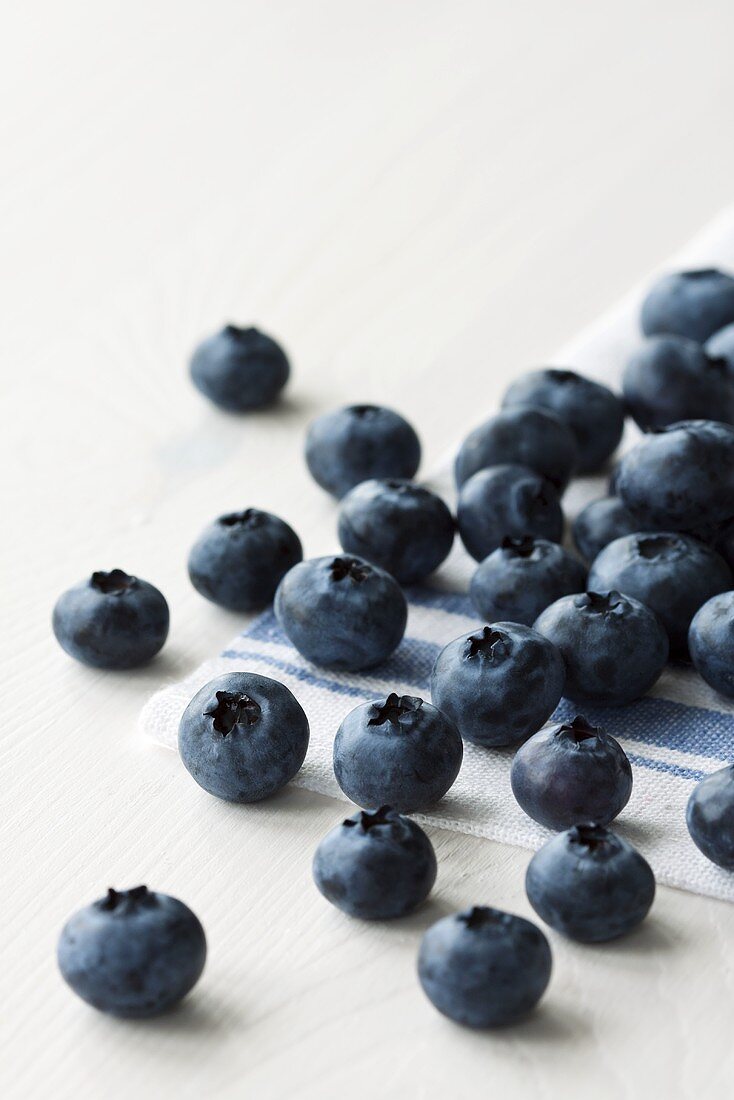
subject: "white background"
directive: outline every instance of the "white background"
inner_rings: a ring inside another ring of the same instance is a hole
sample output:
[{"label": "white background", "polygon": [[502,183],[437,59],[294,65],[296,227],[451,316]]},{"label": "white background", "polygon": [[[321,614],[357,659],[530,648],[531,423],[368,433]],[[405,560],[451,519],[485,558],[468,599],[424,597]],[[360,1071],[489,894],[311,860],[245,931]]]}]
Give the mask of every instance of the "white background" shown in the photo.
[{"label": "white background", "polygon": [[[146,747],[136,734],[137,714],[149,694],[216,652],[240,624],[193,593],[184,572],[187,549],[200,528],[222,510],[255,505],[280,513],[300,531],[309,556],[334,547],[334,507],[307,478],[301,458],[304,425],[313,414],[347,399],[393,403],[418,425],[429,466],[492,405],[512,374],[543,359],[687,238],[734,194],[734,11],[730,2],[377,0],[68,2],[5,4],[0,41],[0,194],[2,291],[0,350],[4,403],[0,461],[4,490],[0,858],[2,1087],[4,1097],[460,1097],[716,1097],[730,1095],[734,1017],[734,908],[664,889],[646,926],[626,941],[593,950],[553,940],[556,973],[541,1011],[514,1031],[477,1036],[437,1016],[416,985],[413,963],[420,931],[441,914],[477,900],[528,913],[522,882],[528,853],[457,835],[434,832],[441,868],[434,900],[416,917],[392,926],[361,926],[328,907],[311,885],[309,863],[317,839],[343,815],[343,805],[297,790],[250,809],[219,804],[194,786],[173,755]],[[198,990],[178,1013],[143,1025],[98,1016],[67,991],[55,970],[54,941],[67,914],[106,889],[143,882],[181,897],[197,911],[209,934],[210,960]],[[171,641],[151,667],[133,674],[100,674],[75,665],[54,645],[48,619],[56,594],[97,567],[136,572],[162,587],[172,606]],[[265,415],[230,419],[208,408],[187,382],[185,362],[194,341],[227,320],[257,323],[284,340],[295,369],[285,405]]]}]

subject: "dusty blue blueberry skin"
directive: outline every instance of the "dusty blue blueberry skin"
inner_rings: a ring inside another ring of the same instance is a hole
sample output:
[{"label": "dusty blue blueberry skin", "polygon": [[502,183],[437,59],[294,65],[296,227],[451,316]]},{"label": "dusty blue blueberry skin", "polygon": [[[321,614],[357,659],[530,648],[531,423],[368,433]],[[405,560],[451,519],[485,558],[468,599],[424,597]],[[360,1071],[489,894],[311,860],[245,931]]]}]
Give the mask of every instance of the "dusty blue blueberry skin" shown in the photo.
[{"label": "dusty blue blueberry skin", "polygon": [[689,626],[695,613],[711,597],[732,587],[732,575],[724,560],[713,550],[696,539],[674,532],[655,532],[630,535],[616,540],[604,548],[592,564],[587,582],[590,589],[599,592],[615,589],[643,603],[655,613],[668,634],[671,657],[685,657],[687,653],[687,638]]},{"label": "dusty blue blueberry skin", "polygon": [[429,928],[422,939],[418,959],[419,980],[428,998],[441,1013],[460,1024],[477,1029],[494,1028],[512,1024],[524,1018],[538,1003],[549,983],[552,966],[551,949],[545,936],[537,926],[521,917],[491,908],[477,906],[441,919]]},{"label": "dusty blue blueberry skin", "polygon": [[587,943],[606,942],[628,933],[643,920],[651,908],[655,894],[655,878],[649,864],[631,844],[606,828],[596,825],[578,825],[553,837],[531,859],[526,875],[526,893],[535,912],[556,931],[576,941]]},{"label": "dusty blue blueberry skin", "polygon": [[205,685],[190,701],[180,721],[178,737],[178,747],[183,764],[198,784],[214,796],[238,803],[254,803],[275,794],[297,774],[305,757],[309,741],[309,724],[303,709],[287,687],[275,680],[252,673],[234,672],[216,678]]},{"label": "dusty blue blueberry skin", "polygon": [[668,638],[664,628],[654,613],[638,600],[613,590],[591,590],[584,593],[565,596],[544,610],[535,622],[535,629],[554,644],[562,655],[565,665],[564,697],[576,702],[607,706],[625,705],[644,695],[658,679],[667,661],[669,650]]},{"label": "dusty blue blueberry skin", "polygon": [[563,514],[557,493],[546,479],[528,468],[515,465],[502,465],[481,470],[466,481],[460,491],[457,509],[457,520],[461,539],[466,549],[476,560],[481,561],[500,545],[505,537],[521,538],[527,535],[559,543],[563,533]]},{"label": "dusty blue blueberry skin", "polygon": [[117,670],[128,669],[145,664],[157,654],[167,638],[169,626],[169,607],[162,593],[152,585],[119,569],[108,572],[99,571],[62,594],[54,607],[52,619],[53,632],[62,648],[78,661],[95,668]]},{"label": "dusty blue blueberry skin", "polygon": [[190,374],[195,387],[215,404],[226,411],[239,413],[268,406],[275,401],[289,378],[290,366],[286,354],[277,342],[254,327],[241,328],[228,324],[220,331],[204,340],[195,350],[190,363]]},{"label": "dusty blue blueberry skin", "polygon": [[510,622],[498,622],[461,636],[448,644],[437,657],[431,676],[431,694],[434,705],[451,718],[465,740],[487,747],[518,745],[541,727],[559,703],[564,686],[565,674],[563,659],[554,645],[528,626]]},{"label": "dusty blue blueberry skin", "polygon": [[339,512],[338,533],[340,544],[347,553],[359,556],[383,568],[403,585],[418,582],[434,572],[448,556],[454,541],[455,523],[450,511],[442,499],[428,490],[409,481],[394,479],[381,480],[371,479],[356,486],[343,498]]},{"label": "dusty blue blueberry skin", "polygon": [[403,639],[407,620],[407,603],[399,584],[390,574],[358,557],[345,555],[312,559],[298,564],[284,576],[276,592],[275,613],[282,628],[297,650],[315,664],[330,669],[354,671],[372,667],[386,660]]},{"label": "dusty blue blueberry skin", "polygon": [[316,483],[339,499],[356,485],[368,479],[412,479],[417,471],[421,455],[421,445],[415,430],[402,416],[388,408],[371,405],[352,405],[324,414],[312,422],[307,433],[305,455],[308,468]]},{"label": "dusty blue blueberry skin", "polygon": [[222,515],[204,530],[189,553],[188,570],[192,584],[200,594],[220,606],[236,611],[249,612],[262,609],[271,603],[279,582],[288,570],[303,559],[301,541],[291,527],[277,516],[251,507],[243,511]]},{"label": "dusty blue blueberry skin", "polygon": [[627,407],[634,420],[643,431],[658,429],[687,419],[713,419],[731,423],[734,419],[734,376],[725,359],[712,357],[696,342],[679,336],[664,335],[649,338],[633,355],[626,366],[623,378],[623,391]]},{"label": "dusty blue blueberry skin", "polygon": [[537,408],[518,407],[504,409],[471,432],[463,442],[455,462],[455,479],[459,488],[472,476],[480,470],[501,465],[520,465],[541,474],[561,493],[565,488],[575,467],[577,456],[575,440],[572,431],[552,412]]},{"label": "dusty blue blueberry skin", "polygon": [[73,914],[62,929],[57,948],[57,960],[63,978],[79,997],[99,1010],[121,1018],[145,1018],[158,1015],[172,1008],[193,988],[202,973],[206,957],[206,939],[201,923],[192,911],[176,898],[140,886],[126,891],[109,890],[107,895]]},{"label": "dusty blue blueberry skin", "polygon": [[318,889],[327,900],[350,916],[367,920],[385,920],[401,917],[415,910],[428,896],[436,879],[437,863],[433,847],[426,833],[414,822],[386,805],[375,811],[364,810],[345,820],[326,835],[317,848],[313,863],[313,876]]},{"label": "dusty blue blueberry skin", "polygon": [[530,626],[544,609],[562,596],[584,590],[587,571],[584,565],[556,543],[527,536],[521,539],[504,538],[499,547],[480,563],[473,576],[470,587],[471,600],[480,617],[487,622],[502,620]]},{"label": "dusty blue blueberry skin", "polygon": [[668,274],[658,279],[649,292],[643,303],[641,313],[641,327],[645,335],[668,333],[680,335],[702,343],[720,329],[734,320],[734,278],[718,269],[701,269]]},{"label": "dusty blue blueberry skin", "polygon": [[549,725],[533,736],[518,749],[511,768],[511,786],[517,802],[528,816],[550,829],[558,831],[589,822],[606,825],[618,816],[629,800],[632,788],[632,771],[627,757],[617,741],[600,727],[593,727],[583,716],[577,716],[572,722]]},{"label": "dusty blue blueberry skin", "polygon": [[504,408],[521,405],[544,409],[555,414],[572,430],[577,446],[576,473],[589,473],[599,470],[616,449],[620,441],[624,425],[625,409],[619,397],[606,387],[571,370],[549,368],[529,372],[522,376],[507,389],[502,402]]},{"label": "dusty blue blueberry skin", "polygon": [[734,426],[707,420],[693,420],[671,425],[649,436],[622,457],[617,476],[617,491],[624,503],[645,529],[693,531],[729,520],[734,496]]},{"label": "dusty blue blueberry skin", "polygon": [[572,535],[575,546],[586,561],[592,561],[606,545],[618,538],[628,534],[633,534],[639,530],[639,524],[619,498],[614,496],[607,496],[591,502],[578,514],[572,525]]},{"label": "dusty blue blueberry skin", "polygon": [[688,636],[689,651],[695,668],[708,684],[723,695],[734,698],[734,591],[728,591],[712,597],[698,610],[691,623]]},{"label": "dusty blue blueberry skin", "polygon": [[333,752],[334,772],[340,787],[350,800],[361,806],[388,804],[400,813],[411,813],[431,808],[445,795],[458,775],[463,755],[463,746],[459,732],[449,717],[418,697],[402,696],[392,693],[387,698],[358,706],[345,717],[336,734]]},{"label": "dusty blue blueberry skin", "polygon": [[702,779],[696,786],[690,796],[687,806],[686,817],[687,825],[691,838],[707,859],[728,870],[734,870],[734,765],[728,765]]}]

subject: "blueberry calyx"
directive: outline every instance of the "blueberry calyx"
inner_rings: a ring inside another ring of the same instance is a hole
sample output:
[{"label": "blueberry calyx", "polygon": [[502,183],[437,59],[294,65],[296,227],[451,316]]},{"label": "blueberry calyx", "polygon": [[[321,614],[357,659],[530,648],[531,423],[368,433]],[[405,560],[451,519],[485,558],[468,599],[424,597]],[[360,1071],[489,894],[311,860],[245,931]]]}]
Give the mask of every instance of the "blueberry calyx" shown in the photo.
[{"label": "blueberry calyx", "polygon": [[506,924],[511,918],[509,914],[493,908],[485,906],[474,906],[458,915],[458,920],[465,924],[468,929],[473,930],[492,925],[495,926]]},{"label": "blueberry calyx", "polygon": [[348,412],[357,419],[368,419],[374,415],[379,410],[376,406],[368,404],[364,404],[360,405],[353,405],[348,408]]},{"label": "blueberry calyx", "polygon": [[263,525],[264,514],[258,510],[253,508],[249,508],[243,511],[230,513],[222,516],[217,521],[221,526],[230,527],[242,527],[253,528]]},{"label": "blueberry calyx", "polygon": [[371,568],[367,564],[354,558],[344,557],[335,557],[329,566],[332,579],[337,582],[348,578],[352,580],[356,583],[361,583],[371,574]]},{"label": "blueberry calyx", "polygon": [[600,727],[594,727],[584,716],[578,715],[570,722],[562,724],[557,732],[578,745],[586,741],[597,738],[600,732]]},{"label": "blueberry calyx", "polygon": [[260,335],[259,330],[253,326],[245,327],[240,327],[230,323],[223,328],[226,335],[236,341],[246,342],[254,336]]},{"label": "blueberry calyx", "polygon": [[419,711],[423,704],[423,700],[419,697],[399,696],[395,693],[391,693],[382,704],[376,703],[372,705],[372,716],[368,721],[368,726],[388,724],[398,729],[405,715],[413,714]]},{"label": "blueberry calyx", "polygon": [[554,368],[547,371],[547,377],[552,378],[554,382],[561,384],[578,384],[581,380],[580,376],[571,370],[559,368]]},{"label": "blueberry calyx", "polygon": [[385,805],[373,812],[362,810],[357,816],[357,820],[350,818],[343,821],[344,827],[358,827],[365,833],[369,832],[375,826],[388,825],[395,819],[395,813],[390,806]]},{"label": "blueberry calyx", "polygon": [[141,885],[125,891],[118,891],[113,888],[109,888],[104,899],[97,903],[98,908],[105,911],[114,911],[124,906],[128,911],[144,904],[152,904],[154,900],[146,885]]},{"label": "blueberry calyx", "polygon": [[581,824],[572,827],[568,832],[569,843],[580,846],[592,852],[598,851],[607,847],[610,843],[611,835],[607,829],[597,824]]},{"label": "blueberry calyx", "polygon": [[480,634],[468,637],[464,657],[469,660],[478,657],[483,660],[492,661],[507,656],[509,652],[509,639],[506,634],[489,626],[485,626]]},{"label": "blueberry calyx", "polygon": [[506,536],[502,539],[501,548],[508,552],[508,556],[522,558],[527,558],[531,556],[535,548],[535,539],[528,534],[518,538]]},{"label": "blueberry calyx", "polygon": [[591,591],[578,595],[574,602],[579,609],[584,609],[593,614],[611,614],[620,615],[624,614],[626,602],[621,594],[614,589],[607,592],[595,592]]},{"label": "blueberry calyx", "polygon": [[727,359],[721,356],[711,355],[703,352],[706,367],[720,374],[725,375],[729,373],[729,364]]},{"label": "blueberry calyx", "polygon": [[226,737],[237,726],[252,726],[260,719],[261,711],[259,704],[245,693],[222,691],[216,691],[217,705],[210,710],[205,712],[205,716],[212,717],[214,730]]},{"label": "blueberry calyx", "polygon": [[704,278],[708,278],[712,276],[718,276],[719,272],[716,268],[703,268],[690,270],[679,273],[679,278],[693,281]]},{"label": "blueberry calyx", "polygon": [[123,570],[116,568],[108,572],[102,571],[95,571],[92,575],[90,583],[93,588],[106,595],[121,596],[137,586],[137,578],[129,575]]},{"label": "blueberry calyx", "polygon": [[672,553],[679,552],[686,548],[680,539],[672,535],[661,534],[641,537],[637,541],[637,551],[640,557],[649,560],[666,557]]}]

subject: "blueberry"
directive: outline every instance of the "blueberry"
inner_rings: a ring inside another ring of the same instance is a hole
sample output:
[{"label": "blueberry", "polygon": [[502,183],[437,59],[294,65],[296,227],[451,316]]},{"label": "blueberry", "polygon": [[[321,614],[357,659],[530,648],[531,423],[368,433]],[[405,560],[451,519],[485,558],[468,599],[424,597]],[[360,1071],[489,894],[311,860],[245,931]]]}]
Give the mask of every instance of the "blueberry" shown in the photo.
[{"label": "blueberry", "polygon": [[529,625],[533,623],[542,610],[561,596],[584,590],[587,570],[579,561],[555,543],[527,536],[523,538],[504,538],[500,546],[479,565],[472,578],[470,589],[471,601],[483,621],[492,622],[499,619]]},{"label": "blueberry", "polygon": [[530,406],[553,412],[572,430],[577,446],[577,473],[587,473],[599,470],[619,445],[624,425],[625,411],[621,399],[606,387],[571,370],[549,368],[528,372],[508,388],[503,399],[503,407]]},{"label": "blueberry", "polygon": [[451,513],[441,498],[424,488],[404,480],[373,480],[360,483],[345,496],[340,507],[338,530],[341,546],[348,553],[357,555],[383,568],[401,583],[408,584],[420,581],[436,570],[449,554],[454,540],[455,526]]},{"label": "blueberry", "polygon": [[734,371],[734,323],[730,323],[714,333],[706,342],[704,346],[705,353],[715,359],[722,359],[726,361],[731,371]]},{"label": "blueberry", "polygon": [[197,917],[185,904],[173,897],[140,886],[126,891],[109,890],[107,895],[73,914],[62,929],[57,948],[58,964],[64,979],[79,997],[101,1011],[123,1018],[147,1018],[163,1013],[181,1001],[197,982],[203,970],[206,956],[206,943],[204,931]]},{"label": "blueberry", "polygon": [[631,844],[602,826],[581,824],[554,836],[531,859],[526,876],[526,891],[531,904],[538,915],[555,930],[572,939],[587,943],[606,942],[628,933],[644,919],[652,905],[655,893],[655,879],[649,864]]},{"label": "blueberry", "polygon": [[161,649],[168,635],[169,623],[169,607],[162,593],[152,585],[119,569],[108,572],[98,571],[65,592],[58,599],[53,610],[52,625],[57,640],[63,649],[78,661],[96,668],[121,670],[139,666],[151,660]]},{"label": "blueberry", "polygon": [[219,332],[207,338],[195,349],[190,365],[191,378],[196,388],[216,405],[229,412],[243,412],[267,406],[273,403],[287,382],[290,374],[289,361],[284,351],[275,340],[253,327],[241,328],[228,324]]},{"label": "blueberry", "polygon": [[533,819],[546,827],[557,831],[592,821],[604,826],[612,821],[628,802],[632,788],[632,772],[628,759],[618,742],[600,727],[594,727],[581,715],[571,721],[549,725],[533,736],[518,749],[511,768],[511,786],[516,799],[522,809]]},{"label": "blueberry", "polygon": [[418,959],[419,980],[428,998],[441,1013],[458,1023],[474,1028],[494,1028],[515,1023],[527,1015],[541,998],[550,980],[552,958],[549,943],[538,927],[524,918],[491,908],[476,906],[440,920],[429,928],[422,939]]},{"label": "blueberry", "polygon": [[558,648],[564,660],[566,677],[563,695],[576,702],[613,706],[628,704],[646,693],[658,679],[668,658],[669,647],[666,632],[656,615],[638,600],[614,590],[596,591],[564,596],[541,613],[534,627]]},{"label": "blueberry", "polygon": [[233,672],[218,677],[206,684],[190,701],[180,721],[178,737],[179,751],[183,764],[199,785],[215,796],[232,802],[247,803],[259,801],[276,793],[297,774],[305,757],[309,741],[309,724],[303,709],[288,688],[273,679],[248,672]]},{"label": "blueberry", "polygon": [[477,560],[481,561],[500,545],[505,537],[521,538],[527,535],[560,543],[563,532],[563,514],[557,493],[546,479],[529,469],[514,465],[503,465],[478,471],[464,484],[459,495],[457,517],[460,536],[468,552]]},{"label": "blueberry", "polygon": [[668,274],[658,279],[643,302],[641,313],[642,330],[647,335],[671,332],[703,343],[714,333],[734,320],[734,278],[718,269],[703,269]]},{"label": "blueberry", "polygon": [[724,359],[712,357],[697,342],[678,336],[665,335],[650,338],[636,351],[627,364],[623,379],[623,392],[628,409],[639,427],[646,431],[663,427],[687,419],[708,418],[729,422],[734,421],[734,377]]},{"label": "blueberry", "polygon": [[427,835],[416,823],[386,805],[373,812],[364,810],[345,820],[326,835],[317,848],[313,863],[313,874],[318,889],[331,903],[351,916],[369,920],[385,920],[404,916],[416,909],[428,896],[436,879],[437,865],[433,847]]},{"label": "blueberry", "polygon": [[610,543],[592,563],[587,583],[590,589],[597,591],[617,590],[642,602],[656,614],[668,634],[671,656],[680,657],[686,655],[688,629],[693,615],[710,597],[731,587],[732,577],[727,565],[717,553],[697,540],[675,532],[643,533],[626,536]]},{"label": "blueberry", "polygon": [[701,606],[693,618],[689,629],[688,640],[691,658],[696,669],[705,681],[721,694],[734,698],[734,591],[728,591],[713,597]]},{"label": "blueberry", "polygon": [[621,459],[617,480],[618,494],[629,509],[640,521],[644,529],[693,531],[700,527],[724,522],[731,517],[734,498],[734,427],[713,421],[693,420],[671,425],[647,437]]},{"label": "blueberry", "polygon": [[275,599],[275,612],[282,628],[296,649],[312,663],[328,668],[355,671],[372,667],[386,660],[403,638],[407,620],[407,603],[400,586],[388,573],[356,556],[328,556],[302,562],[287,573],[279,585]]},{"label": "blueberry", "polygon": [[366,480],[378,478],[412,479],[417,471],[421,455],[420,441],[412,426],[399,414],[388,408],[371,405],[353,405],[322,415],[312,422],[307,433],[305,457],[310,473],[319,485],[334,496],[340,498],[356,485]]},{"label": "blueberry", "polygon": [[694,842],[707,859],[728,870],[734,870],[734,765],[730,764],[703,778],[696,786],[690,796],[687,806],[686,819],[689,832]]},{"label": "blueberry", "polygon": [[457,486],[461,486],[478,471],[491,467],[512,464],[526,467],[542,475],[560,492],[566,487],[576,462],[577,452],[573,433],[555,414],[541,409],[519,407],[504,409],[470,433],[462,444],[455,462],[455,474]]},{"label": "blueberry", "polygon": [[236,611],[249,612],[261,609],[272,602],[277,587],[284,574],[303,558],[301,541],[291,527],[277,516],[251,507],[243,511],[222,515],[204,530],[192,548],[188,560],[188,572],[193,585],[199,593],[220,606]]},{"label": "blueberry", "polygon": [[398,811],[407,813],[424,810],[436,804],[451,787],[460,769],[463,753],[461,737],[452,720],[433,706],[419,698],[392,693],[387,698],[358,706],[345,717],[336,734],[333,752],[334,771],[337,781],[347,797],[358,805],[389,804]]},{"label": "blueberry", "polygon": [[590,502],[578,515],[572,525],[573,541],[580,554],[588,561],[592,561],[608,543],[624,535],[635,533],[639,530],[639,523],[617,496],[608,496]]},{"label": "blueberry", "polygon": [[508,622],[499,622],[464,635],[449,643],[438,655],[431,676],[431,693],[434,704],[454,721],[464,739],[487,747],[517,745],[540,728],[558,704],[564,687],[564,666],[560,653],[551,643],[527,626]]}]

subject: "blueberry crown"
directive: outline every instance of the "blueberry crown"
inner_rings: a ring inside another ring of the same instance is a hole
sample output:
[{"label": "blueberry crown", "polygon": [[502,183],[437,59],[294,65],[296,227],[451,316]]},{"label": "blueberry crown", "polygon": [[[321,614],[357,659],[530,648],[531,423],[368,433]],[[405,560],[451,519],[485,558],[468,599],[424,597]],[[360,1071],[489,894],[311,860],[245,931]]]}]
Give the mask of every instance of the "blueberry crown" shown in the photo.
[{"label": "blueberry crown", "polygon": [[590,740],[598,738],[603,732],[601,728],[593,726],[584,716],[578,715],[569,723],[564,723],[559,726],[557,733],[562,736],[578,745]]},{"label": "blueberry crown", "polygon": [[224,327],[224,333],[234,341],[245,343],[249,342],[261,335],[258,329],[252,326],[246,327],[240,327],[230,323]]},{"label": "blueberry crown", "polygon": [[373,812],[365,810],[360,811],[355,817],[343,820],[343,826],[351,828],[359,827],[362,832],[366,833],[376,826],[389,825],[394,821],[398,819],[399,815],[389,806],[385,805]]},{"label": "blueberry crown", "polygon": [[469,909],[459,913],[457,919],[469,929],[474,930],[489,926],[500,927],[510,924],[513,919],[512,915],[497,909],[485,906],[474,906]]},{"label": "blueberry crown", "polygon": [[377,406],[366,404],[358,405],[349,406],[347,410],[352,416],[358,419],[369,419],[379,412],[379,408]]},{"label": "blueberry crown", "polygon": [[249,508],[242,511],[226,514],[220,517],[217,522],[220,526],[229,527],[255,528],[262,525],[265,517],[261,511],[253,508]]},{"label": "blueberry crown", "polygon": [[529,535],[525,535],[517,538],[506,536],[502,539],[501,548],[507,552],[508,556],[519,558],[529,558],[532,554],[535,548],[535,539]]},{"label": "blueberry crown", "polygon": [[344,557],[335,557],[331,562],[329,567],[333,581],[338,582],[347,579],[351,580],[356,583],[361,583],[369,576],[372,571],[370,566],[366,563],[356,558]]},{"label": "blueberry crown", "polygon": [[90,583],[93,588],[106,595],[123,595],[137,586],[137,579],[120,569],[116,568],[109,572],[95,571],[92,575]]},{"label": "blueberry crown", "polygon": [[636,545],[638,556],[646,560],[666,559],[672,556],[676,556],[686,549],[685,544],[680,538],[671,534],[660,534],[658,535],[645,535],[637,538]]},{"label": "blueberry crown", "polygon": [[480,660],[493,661],[506,656],[510,652],[509,637],[503,632],[485,625],[480,634],[470,635],[467,640],[464,655],[466,659],[480,658]]},{"label": "blueberry crown", "polygon": [[418,712],[423,706],[423,701],[420,697],[400,696],[395,693],[390,693],[384,703],[372,703],[371,708],[371,716],[368,722],[368,726],[374,726],[383,725],[387,723],[396,728],[400,726],[402,720],[408,715],[412,715]]},{"label": "blueberry crown", "polygon": [[599,825],[591,824],[580,824],[573,827],[568,831],[568,837],[569,843],[592,852],[600,851],[611,846],[615,836],[605,828]]},{"label": "blueberry crown", "polygon": [[101,910],[110,912],[115,911],[124,911],[128,912],[143,907],[153,907],[156,903],[155,895],[144,884],[125,891],[118,891],[110,887],[105,897],[95,904]]},{"label": "blueberry crown", "polygon": [[205,711],[205,715],[213,719],[213,729],[226,737],[237,726],[252,726],[260,719],[261,711],[259,704],[245,693],[239,692],[216,691],[216,705],[209,710]]},{"label": "blueberry crown", "polygon": [[575,598],[575,606],[592,614],[609,615],[623,615],[627,608],[628,602],[616,589],[605,592],[597,592],[591,591],[581,594]]},{"label": "blueberry crown", "polygon": [[560,384],[577,384],[583,380],[576,372],[568,369],[551,368],[547,370],[547,377]]}]

